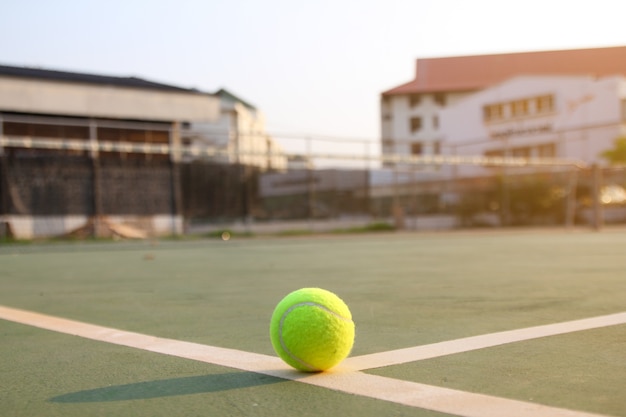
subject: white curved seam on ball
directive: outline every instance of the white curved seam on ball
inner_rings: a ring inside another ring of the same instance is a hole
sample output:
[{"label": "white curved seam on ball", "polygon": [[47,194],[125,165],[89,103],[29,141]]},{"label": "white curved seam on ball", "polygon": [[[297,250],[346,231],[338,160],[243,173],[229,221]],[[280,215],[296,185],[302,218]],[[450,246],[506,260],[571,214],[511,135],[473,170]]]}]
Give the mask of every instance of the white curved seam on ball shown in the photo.
[{"label": "white curved seam on ball", "polygon": [[315,307],[320,308],[334,315],[342,320],[352,322],[352,320],[348,318],[342,316],[322,305],[317,303],[311,302],[304,302],[302,303],[294,304],[285,311],[281,317],[279,324],[279,337],[281,346],[286,353],[294,360],[309,369],[313,371],[321,371],[321,370],[304,361],[300,358],[293,354],[287,347],[283,339],[283,327],[284,321],[289,313],[296,308],[303,306],[311,306]]}]

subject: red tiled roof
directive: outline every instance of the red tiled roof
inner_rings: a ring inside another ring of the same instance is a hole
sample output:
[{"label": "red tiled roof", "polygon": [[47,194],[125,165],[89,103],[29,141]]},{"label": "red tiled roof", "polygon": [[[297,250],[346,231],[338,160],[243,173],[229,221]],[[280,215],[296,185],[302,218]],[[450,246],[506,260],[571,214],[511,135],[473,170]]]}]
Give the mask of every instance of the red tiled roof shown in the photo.
[{"label": "red tiled roof", "polygon": [[383,92],[382,95],[390,95],[431,92],[464,91],[480,89],[503,81],[517,75],[549,74],[554,75],[576,74],[597,76],[626,75],[626,46],[619,47],[515,53],[435,58],[417,59],[415,79],[409,82]]}]

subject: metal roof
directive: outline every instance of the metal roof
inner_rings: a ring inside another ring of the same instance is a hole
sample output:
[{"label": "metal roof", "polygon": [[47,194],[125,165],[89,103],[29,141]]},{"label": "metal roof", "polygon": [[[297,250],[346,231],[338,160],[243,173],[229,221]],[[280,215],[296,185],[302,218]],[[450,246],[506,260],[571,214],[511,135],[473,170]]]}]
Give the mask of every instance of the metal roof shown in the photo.
[{"label": "metal roof", "polygon": [[206,94],[194,89],[189,89],[150,81],[135,77],[123,77],[93,74],[62,71],[28,67],[21,67],[0,65],[0,76],[55,81],[113,86],[130,88],[185,92],[189,93]]}]

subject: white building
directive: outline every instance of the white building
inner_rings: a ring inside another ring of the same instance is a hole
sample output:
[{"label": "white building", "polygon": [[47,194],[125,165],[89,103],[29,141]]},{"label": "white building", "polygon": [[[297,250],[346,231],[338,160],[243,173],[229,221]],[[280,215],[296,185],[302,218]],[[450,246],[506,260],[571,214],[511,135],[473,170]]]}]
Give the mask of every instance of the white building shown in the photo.
[{"label": "white building", "polygon": [[[588,164],[601,162],[601,152],[613,147],[615,138],[626,134],[626,78],[622,76],[598,78],[587,76],[519,76],[472,94],[439,112],[442,143],[450,155],[501,157],[548,158],[578,160]],[[464,166],[453,169],[458,177],[485,175],[490,168]]]},{"label": "white building", "polygon": [[282,148],[266,131],[265,116],[259,109],[226,90],[222,89],[215,94],[220,98],[220,119],[213,123],[193,123],[191,127],[192,133],[190,143],[201,150],[202,154],[215,160],[227,163],[236,163],[258,167],[264,170],[283,170],[287,168],[287,158]]},{"label": "white building", "polygon": [[[416,155],[424,156],[450,153],[445,147],[439,112],[476,92],[493,86],[520,75],[589,75],[599,77],[618,75],[626,75],[626,46],[604,48],[517,53],[417,59],[415,78],[409,82],[381,93],[381,141],[383,156],[399,155],[403,156]],[[386,162],[386,167],[394,166],[392,162]],[[482,108],[475,111],[482,112]]]},{"label": "white building", "polygon": [[[441,139],[439,115],[440,110],[466,96],[464,92],[447,92],[427,93],[418,93],[395,95],[384,95],[381,103],[382,123],[382,155],[436,155],[441,153]],[[393,164],[386,163],[385,167]]]}]

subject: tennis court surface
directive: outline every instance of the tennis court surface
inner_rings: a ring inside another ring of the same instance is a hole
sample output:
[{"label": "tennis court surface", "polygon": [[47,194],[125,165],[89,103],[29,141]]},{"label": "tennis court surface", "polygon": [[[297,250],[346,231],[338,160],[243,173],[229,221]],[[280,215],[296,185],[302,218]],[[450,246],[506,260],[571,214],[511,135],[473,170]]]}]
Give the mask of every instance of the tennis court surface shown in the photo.
[{"label": "tennis court surface", "polygon": [[[601,232],[581,230],[371,234],[366,235],[144,242],[57,243],[0,246],[0,415],[5,416],[345,416],[626,416],[626,229],[607,229]],[[332,372],[305,375],[291,370],[274,355],[268,335],[269,319],[277,302],[294,289],[313,286],[325,288],[339,294],[351,308],[357,331],[353,354]]]}]

